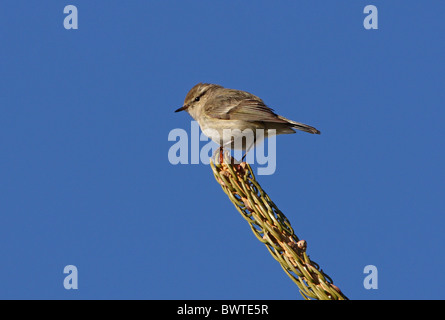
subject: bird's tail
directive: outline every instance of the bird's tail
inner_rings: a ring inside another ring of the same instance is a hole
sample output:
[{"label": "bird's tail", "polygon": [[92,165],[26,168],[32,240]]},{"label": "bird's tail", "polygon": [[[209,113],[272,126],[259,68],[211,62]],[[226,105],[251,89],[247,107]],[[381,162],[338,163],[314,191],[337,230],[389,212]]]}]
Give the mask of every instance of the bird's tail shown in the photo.
[{"label": "bird's tail", "polygon": [[313,134],[320,134],[321,132],[315,128],[311,126],[301,123],[293,121],[283,117],[279,116],[280,119],[284,120],[293,128],[306,132]]}]

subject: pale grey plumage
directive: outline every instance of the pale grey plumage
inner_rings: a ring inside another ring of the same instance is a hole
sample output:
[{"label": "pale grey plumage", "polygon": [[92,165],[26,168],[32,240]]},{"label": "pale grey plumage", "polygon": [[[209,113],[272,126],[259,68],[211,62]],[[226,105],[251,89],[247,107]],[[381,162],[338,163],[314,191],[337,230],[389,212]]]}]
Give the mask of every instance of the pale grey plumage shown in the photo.
[{"label": "pale grey plumage", "polygon": [[[258,97],[248,92],[232,89],[225,88],[215,84],[199,83],[192,88],[186,96],[183,107],[176,110],[176,112],[186,110],[199,124],[203,132],[213,139],[212,135],[209,131],[214,130],[218,131],[220,138],[222,130],[227,129],[238,129],[243,130],[247,128],[254,130],[259,129],[265,129],[267,138],[267,130],[271,129],[275,129],[277,134],[288,134],[295,133],[295,129],[314,134],[320,134],[320,131],[313,127],[308,125],[290,120],[278,115],[270,108]],[[215,141],[221,144],[221,141]]]}]

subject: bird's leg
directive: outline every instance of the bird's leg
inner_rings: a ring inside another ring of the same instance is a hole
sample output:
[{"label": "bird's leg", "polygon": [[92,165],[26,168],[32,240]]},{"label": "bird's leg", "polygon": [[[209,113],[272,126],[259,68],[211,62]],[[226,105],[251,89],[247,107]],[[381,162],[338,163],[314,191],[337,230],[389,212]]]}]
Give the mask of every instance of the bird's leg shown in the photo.
[{"label": "bird's leg", "polygon": [[223,146],[220,146],[219,150],[220,156],[220,164],[224,163],[223,162],[224,155],[224,151]]},{"label": "bird's leg", "polygon": [[254,141],[253,142],[246,150],[241,160],[241,162],[244,162],[245,157],[246,159],[247,154],[254,145],[255,145],[256,141],[256,137],[254,137]]},{"label": "bird's leg", "polygon": [[244,161],[248,152],[248,150],[246,150],[246,151],[242,157],[241,160],[241,162],[245,162]]},{"label": "bird's leg", "polygon": [[[223,163],[224,153],[224,147],[229,146],[230,149],[230,145],[234,142],[233,141],[229,141],[225,143],[222,140],[220,144],[221,145],[220,148],[220,163]],[[229,155],[230,157],[230,154]]]},{"label": "bird's leg", "polygon": [[224,151],[223,146],[221,146],[214,150],[212,158],[216,163],[217,164],[222,164],[224,161]]}]

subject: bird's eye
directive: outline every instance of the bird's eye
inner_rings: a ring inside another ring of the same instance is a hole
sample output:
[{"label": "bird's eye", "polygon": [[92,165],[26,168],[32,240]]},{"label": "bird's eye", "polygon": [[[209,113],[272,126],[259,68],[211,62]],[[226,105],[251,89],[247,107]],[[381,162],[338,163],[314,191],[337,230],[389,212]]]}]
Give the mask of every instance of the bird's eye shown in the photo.
[{"label": "bird's eye", "polygon": [[195,101],[200,101],[200,97],[199,96],[195,98]]}]

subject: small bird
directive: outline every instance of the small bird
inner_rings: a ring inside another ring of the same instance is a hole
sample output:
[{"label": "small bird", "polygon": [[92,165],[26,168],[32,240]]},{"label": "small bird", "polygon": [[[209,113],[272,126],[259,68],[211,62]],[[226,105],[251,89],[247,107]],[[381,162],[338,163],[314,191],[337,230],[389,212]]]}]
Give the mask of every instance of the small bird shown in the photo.
[{"label": "small bird", "polygon": [[[296,132],[295,129],[314,134],[320,134],[320,131],[313,127],[308,125],[290,120],[277,114],[263,102],[263,100],[253,94],[243,91],[225,88],[217,84],[201,83],[197,83],[188,93],[185,98],[184,105],[174,112],[186,111],[197,121],[203,133],[223,148],[230,145],[232,149],[236,148],[241,145],[243,150],[247,153],[254,144],[260,142],[256,138],[257,129],[264,129],[264,139],[273,134],[291,134]],[[237,144],[236,140],[243,137],[242,131],[249,129],[254,133],[254,143],[248,146],[245,144]],[[229,136],[224,133],[230,130],[233,134]],[[272,129],[276,131],[268,131]]]}]

